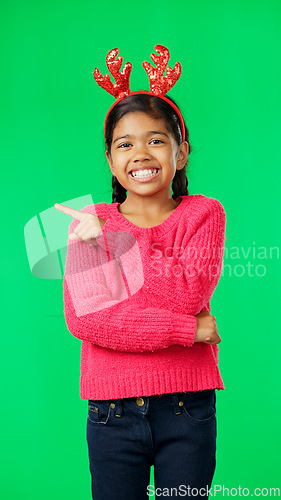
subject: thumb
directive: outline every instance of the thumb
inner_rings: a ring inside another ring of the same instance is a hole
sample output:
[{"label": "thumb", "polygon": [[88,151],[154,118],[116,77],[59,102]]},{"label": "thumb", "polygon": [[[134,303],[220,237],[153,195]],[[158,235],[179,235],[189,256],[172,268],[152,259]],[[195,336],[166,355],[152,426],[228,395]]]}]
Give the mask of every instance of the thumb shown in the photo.
[{"label": "thumb", "polygon": [[77,235],[75,233],[71,233],[69,236],[69,239],[74,240],[80,240],[81,238]]}]

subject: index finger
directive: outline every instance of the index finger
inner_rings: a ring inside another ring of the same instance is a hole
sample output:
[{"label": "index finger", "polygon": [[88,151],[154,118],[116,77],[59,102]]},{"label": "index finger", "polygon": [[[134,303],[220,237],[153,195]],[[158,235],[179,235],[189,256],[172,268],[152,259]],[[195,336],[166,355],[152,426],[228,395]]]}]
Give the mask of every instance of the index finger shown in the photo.
[{"label": "index finger", "polygon": [[69,207],[56,203],[55,202],[54,207],[77,220],[82,221],[85,217],[87,215],[86,213]]}]

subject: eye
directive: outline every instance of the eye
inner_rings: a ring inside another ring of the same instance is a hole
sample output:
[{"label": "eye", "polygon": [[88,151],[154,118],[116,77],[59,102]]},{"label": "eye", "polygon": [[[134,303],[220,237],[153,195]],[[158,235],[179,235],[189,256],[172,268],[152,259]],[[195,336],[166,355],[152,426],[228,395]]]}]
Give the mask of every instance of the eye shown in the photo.
[{"label": "eye", "polygon": [[154,141],[161,143],[163,143],[163,141],[156,139],[155,139],[150,142],[156,142]]},{"label": "eye", "polygon": [[118,148],[123,148],[121,147],[128,145],[132,145],[129,143],[124,143],[120,145],[119,144]]}]

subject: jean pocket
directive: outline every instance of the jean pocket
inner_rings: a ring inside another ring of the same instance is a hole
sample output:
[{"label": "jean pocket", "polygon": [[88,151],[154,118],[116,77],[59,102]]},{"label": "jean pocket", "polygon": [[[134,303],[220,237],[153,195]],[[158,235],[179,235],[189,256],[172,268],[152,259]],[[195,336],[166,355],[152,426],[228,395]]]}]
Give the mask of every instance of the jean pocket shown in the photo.
[{"label": "jean pocket", "polygon": [[215,389],[207,389],[209,390],[198,391],[185,393],[185,397],[183,399],[183,414],[188,418],[190,422],[196,425],[207,424],[213,422],[216,418],[216,396]]},{"label": "jean pocket", "polygon": [[88,400],[88,421],[92,424],[107,424],[108,420],[109,420],[111,407],[110,406],[110,402],[106,400],[104,401],[100,401]]}]

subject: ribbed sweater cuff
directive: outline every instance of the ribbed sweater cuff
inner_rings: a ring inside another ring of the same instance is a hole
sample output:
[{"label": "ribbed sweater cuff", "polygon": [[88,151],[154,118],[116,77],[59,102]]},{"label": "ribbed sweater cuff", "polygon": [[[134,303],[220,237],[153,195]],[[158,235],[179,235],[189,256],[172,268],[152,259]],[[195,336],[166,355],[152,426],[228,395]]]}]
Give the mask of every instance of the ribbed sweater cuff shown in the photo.
[{"label": "ribbed sweater cuff", "polygon": [[175,318],[174,323],[175,332],[170,335],[171,345],[177,344],[181,345],[185,347],[191,347],[194,343],[197,325],[197,320],[196,316],[190,315],[180,315],[174,313]]}]

